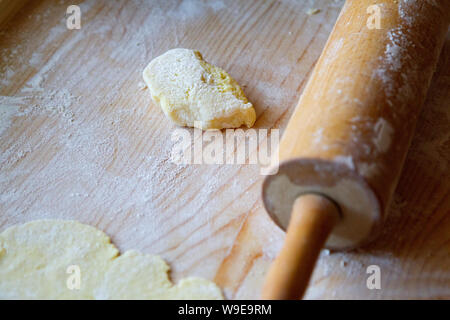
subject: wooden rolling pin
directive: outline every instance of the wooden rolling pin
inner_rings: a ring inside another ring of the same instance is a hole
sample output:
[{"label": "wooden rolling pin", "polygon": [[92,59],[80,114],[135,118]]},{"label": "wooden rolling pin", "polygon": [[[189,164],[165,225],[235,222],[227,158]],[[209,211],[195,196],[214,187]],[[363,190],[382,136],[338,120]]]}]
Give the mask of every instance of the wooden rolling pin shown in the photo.
[{"label": "wooden rolling pin", "polygon": [[[323,52],[284,133],[279,149],[280,163],[278,173],[267,177],[263,185],[263,200],[268,213],[281,228],[287,231],[284,246],[268,272],[262,298],[267,299],[297,299],[303,296],[319,253],[323,246],[333,250],[351,249],[363,245],[374,238],[380,232],[410,144],[417,119],[437,63],[448,27],[450,11],[450,0],[347,0]],[[376,28],[377,11],[380,15],[380,29]]]}]

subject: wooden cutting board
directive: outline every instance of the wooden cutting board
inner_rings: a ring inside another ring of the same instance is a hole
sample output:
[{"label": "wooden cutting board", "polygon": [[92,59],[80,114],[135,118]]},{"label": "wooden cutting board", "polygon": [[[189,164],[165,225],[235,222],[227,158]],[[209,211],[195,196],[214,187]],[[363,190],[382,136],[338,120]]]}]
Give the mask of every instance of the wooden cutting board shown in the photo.
[{"label": "wooden cutting board", "polygon": [[[150,60],[171,48],[182,47],[200,50],[207,60],[222,67],[238,80],[258,112],[255,128],[284,129],[338,15],[343,1],[292,1],[198,0],[170,1],[48,1],[29,1],[0,33],[0,230],[17,223],[44,218],[76,219],[104,230],[121,250],[134,249],[161,255],[170,263],[174,280],[187,275],[196,275],[214,280],[222,287],[227,298],[258,298],[266,269],[282,244],[283,234],[267,217],[260,198],[262,177],[256,165],[176,165],[170,161],[173,126],[151,99],[142,82],[141,72]],[[306,298],[450,298],[450,79],[450,36],[443,52],[392,207],[385,231],[379,240],[362,250],[349,253],[322,253]],[[80,4],[83,24],[80,30],[67,30],[65,13],[69,4]],[[381,269],[381,290],[368,290],[366,268],[377,264]],[[308,16],[307,11],[314,8],[320,9],[319,13]]]}]

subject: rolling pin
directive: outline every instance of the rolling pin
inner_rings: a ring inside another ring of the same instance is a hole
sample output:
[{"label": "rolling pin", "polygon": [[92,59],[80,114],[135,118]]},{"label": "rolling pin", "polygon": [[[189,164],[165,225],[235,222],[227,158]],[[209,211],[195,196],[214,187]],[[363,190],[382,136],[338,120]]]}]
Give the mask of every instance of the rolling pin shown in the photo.
[{"label": "rolling pin", "polygon": [[278,226],[287,231],[284,245],[268,272],[262,295],[262,299],[297,299],[303,296],[321,249],[346,250],[359,247],[374,239],[381,231],[413,134],[416,122],[436,67],[448,28],[450,12],[450,0],[347,0],[332,32],[283,135],[279,147],[279,165],[276,174],[267,176],[263,184],[263,202],[268,213]]}]

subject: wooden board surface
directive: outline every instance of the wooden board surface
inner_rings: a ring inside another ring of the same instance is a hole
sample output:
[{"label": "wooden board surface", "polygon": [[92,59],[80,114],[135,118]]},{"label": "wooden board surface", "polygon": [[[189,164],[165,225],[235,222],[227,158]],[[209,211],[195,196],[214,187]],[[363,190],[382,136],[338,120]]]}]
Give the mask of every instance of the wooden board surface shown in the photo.
[{"label": "wooden board surface", "polygon": [[[43,218],[75,219],[104,230],[121,250],[134,249],[161,255],[170,263],[174,281],[189,274],[216,280],[228,298],[258,298],[266,269],[282,244],[283,234],[267,217],[260,198],[262,177],[256,165],[176,165],[170,161],[172,125],[151,101],[149,93],[142,85],[141,72],[151,59],[171,48],[184,47],[200,50],[206,59],[224,68],[243,85],[248,98],[254,103],[257,113],[256,128],[277,128],[283,130],[333,26],[343,1],[225,1],[220,0],[204,1],[86,1],[81,3],[82,25],[80,30],[67,30],[65,12],[69,1],[30,1],[0,33],[0,230],[17,223]],[[378,241],[360,251],[348,253],[322,253],[306,298],[450,298],[450,62],[450,37],[448,37],[406,164],[383,235]],[[382,290],[369,290],[366,286],[366,267],[378,264],[382,276]],[[305,14],[311,8],[322,9],[316,16]]]}]

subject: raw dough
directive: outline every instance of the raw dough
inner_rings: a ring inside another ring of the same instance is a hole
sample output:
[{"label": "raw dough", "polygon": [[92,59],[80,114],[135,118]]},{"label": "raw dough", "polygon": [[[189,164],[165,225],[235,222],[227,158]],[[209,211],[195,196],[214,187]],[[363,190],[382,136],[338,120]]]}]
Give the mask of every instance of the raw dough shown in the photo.
[{"label": "raw dough", "polygon": [[252,104],[248,101],[239,85],[223,70],[204,61],[200,52],[187,49],[178,48],[169,51],[151,61],[144,71],[143,76],[154,101],[159,104],[166,115],[178,125],[194,127],[205,129],[237,128],[244,124],[248,127],[252,127],[256,119],[256,114]]},{"label": "raw dough", "polygon": [[[40,220],[12,227],[0,234],[0,299],[222,299],[221,291],[215,284],[206,280],[192,277],[181,280],[177,285],[173,285],[168,278],[169,267],[159,256],[145,255],[135,251],[128,251],[119,256],[119,251],[110,241],[109,237],[98,229],[73,221],[51,220]],[[68,266],[78,266],[80,271],[80,287],[70,290],[67,284],[69,277],[73,277],[74,273],[67,273]]]}]

